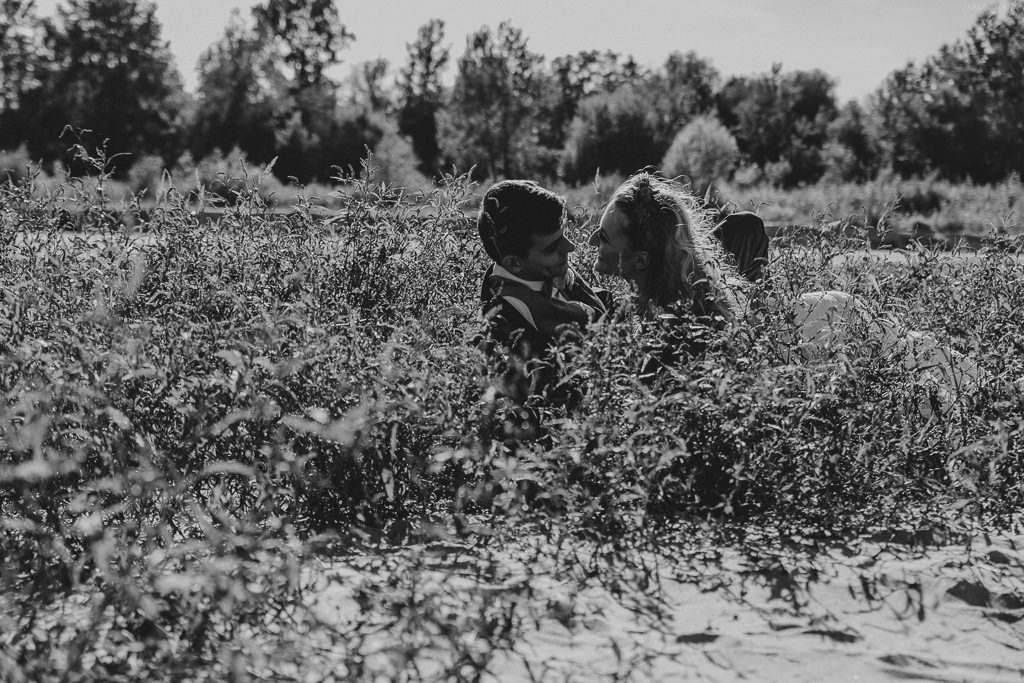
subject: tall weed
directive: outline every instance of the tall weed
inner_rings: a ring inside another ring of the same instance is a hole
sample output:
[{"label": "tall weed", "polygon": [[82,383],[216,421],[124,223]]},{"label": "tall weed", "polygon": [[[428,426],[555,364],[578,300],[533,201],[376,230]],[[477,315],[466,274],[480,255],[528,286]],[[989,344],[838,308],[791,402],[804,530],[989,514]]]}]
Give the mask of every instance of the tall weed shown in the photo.
[{"label": "tall weed", "polygon": [[[531,403],[527,416],[502,393],[506,378],[476,350],[478,281],[484,262],[468,212],[477,190],[465,177],[448,177],[439,190],[413,194],[385,183],[352,179],[329,220],[304,200],[288,215],[268,211],[255,178],[232,179],[235,201],[216,222],[203,224],[181,192],[165,192],[153,209],[110,196],[100,163],[96,177],[61,191],[75,194],[99,220],[70,233],[56,194],[38,195],[30,179],[0,187],[0,389],[0,492],[3,677],[13,680],[288,677],[317,661],[349,676],[475,677],[495,653],[515,647],[517,605],[532,585],[509,576],[504,550],[541,539],[520,567],[549,563],[565,576],[583,574],[649,593],[635,550],[687,541],[655,531],[711,523],[719,529],[781,524],[836,535],[899,522],[905,511],[944,508],[1006,521],[1024,501],[1019,478],[1024,404],[1014,383],[1024,374],[1021,239],[1005,236],[976,253],[952,253],[918,245],[895,261],[864,250],[865,234],[785,235],[774,242],[770,278],[759,299],[774,300],[753,322],[712,345],[705,357],[641,381],[644,351],[660,344],[660,329],[625,317],[600,323],[587,339],[565,342],[556,357],[568,401]],[[979,361],[992,380],[949,412],[921,410],[934,398],[916,376],[886,361],[866,324],[811,358],[794,346],[789,304],[801,291],[836,287],[861,296],[872,317],[898,315]],[[310,569],[329,556],[362,568],[371,579],[338,578],[352,596],[355,620],[347,630],[326,623],[310,601]],[[472,611],[452,613],[453,587],[441,579],[462,571],[489,578],[495,599],[474,593]],[[371,657],[374,631],[394,629],[387,657]],[[574,211],[570,233],[581,234],[593,213]]]}]

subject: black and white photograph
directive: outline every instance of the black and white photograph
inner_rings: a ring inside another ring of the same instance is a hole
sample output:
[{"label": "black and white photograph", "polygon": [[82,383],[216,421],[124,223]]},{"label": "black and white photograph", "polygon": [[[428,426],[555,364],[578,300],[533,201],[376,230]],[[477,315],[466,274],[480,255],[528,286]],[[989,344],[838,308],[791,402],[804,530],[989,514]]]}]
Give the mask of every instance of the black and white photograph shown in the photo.
[{"label": "black and white photograph", "polygon": [[1024,672],[1024,0],[227,0],[0,0],[0,683],[641,682],[1021,681]]}]

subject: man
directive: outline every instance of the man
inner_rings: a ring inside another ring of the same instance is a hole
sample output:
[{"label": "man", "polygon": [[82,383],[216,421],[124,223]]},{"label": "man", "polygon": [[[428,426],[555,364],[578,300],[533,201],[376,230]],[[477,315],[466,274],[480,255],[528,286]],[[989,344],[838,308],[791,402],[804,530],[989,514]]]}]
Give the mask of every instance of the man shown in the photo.
[{"label": "man", "polygon": [[580,330],[606,312],[605,302],[569,265],[568,256],[576,247],[564,234],[566,211],[564,198],[543,188],[533,181],[505,180],[495,184],[485,194],[478,216],[477,227],[484,249],[493,262],[484,275],[480,292],[491,349],[496,344],[522,359],[541,358],[563,332]]}]

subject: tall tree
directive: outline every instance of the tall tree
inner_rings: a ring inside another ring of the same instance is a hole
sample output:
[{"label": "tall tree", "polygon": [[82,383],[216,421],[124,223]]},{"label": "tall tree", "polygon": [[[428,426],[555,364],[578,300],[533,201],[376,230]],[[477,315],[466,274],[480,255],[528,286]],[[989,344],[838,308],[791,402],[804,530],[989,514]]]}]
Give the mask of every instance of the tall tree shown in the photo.
[{"label": "tall tree", "polygon": [[200,56],[198,67],[197,101],[192,130],[192,149],[199,158],[218,148],[225,154],[237,146],[252,162],[265,163],[276,155],[275,128],[282,111],[287,107],[286,80],[258,35],[235,9],[222,36]]},{"label": "tall tree", "polygon": [[458,72],[444,118],[442,144],[446,155],[464,169],[476,164],[478,175],[511,177],[527,172],[537,150],[537,133],[533,119],[537,108],[540,56],[530,51],[521,30],[504,21],[493,34],[488,26],[468,36],[466,51],[458,62]]},{"label": "tall tree", "polygon": [[362,62],[354,66],[346,83],[350,104],[356,107],[362,107],[375,112],[389,112],[393,107],[393,91],[386,81],[391,67],[387,59],[380,58]]},{"label": "tall tree", "polygon": [[828,126],[828,140],[823,151],[829,175],[835,180],[850,181],[863,181],[874,177],[880,169],[881,157],[876,128],[871,117],[857,101],[850,101],[840,109],[837,116]]},{"label": "tall tree", "polygon": [[824,167],[821,150],[827,137],[828,125],[837,116],[833,80],[820,70],[783,72],[777,63],[770,73],[754,77],[735,77],[726,82],[716,96],[718,117],[735,136],[741,152],[751,163],[772,170],[773,179],[785,185],[814,181],[822,174]]},{"label": "tall tree", "polygon": [[547,147],[562,148],[581,102],[587,97],[600,93],[610,93],[624,85],[637,82],[645,75],[632,56],[623,57],[614,51],[589,50],[558,57],[553,60],[543,88],[541,118],[546,125],[541,129],[541,143]]},{"label": "tall tree", "polygon": [[66,4],[58,6],[55,19],[45,23],[44,41],[49,60],[39,77],[39,84],[26,94],[24,100],[39,122],[29,146],[34,153],[52,159],[61,156],[68,143],[57,140],[65,124],[94,131],[102,138],[109,139],[108,152],[155,153],[170,159],[180,145],[180,116],[185,99],[182,83],[151,3],[138,0],[67,0]]},{"label": "tall tree", "polygon": [[890,75],[871,99],[872,111],[878,117],[888,161],[894,170],[903,175],[921,174],[933,171],[953,180],[969,178],[979,182],[997,181],[1012,172],[1024,172],[1024,0],[1014,0],[1002,16],[991,9],[981,14],[964,39],[942,47],[936,55],[919,65],[912,63]]},{"label": "tall tree", "polygon": [[407,44],[408,60],[406,66],[401,70],[399,82],[400,100],[398,111],[398,125],[400,133],[409,137],[419,162],[419,170],[431,176],[439,170],[440,147],[438,143],[438,132],[437,115],[442,105],[444,93],[441,78],[449,60],[450,48],[444,45],[444,21],[433,19],[419,28],[417,38],[413,43]]},{"label": "tall tree", "polygon": [[35,0],[0,0],[0,85],[0,115],[19,109],[23,93],[39,85],[36,74],[43,61],[41,34],[42,25],[35,13]]},{"label": "tall tree", "polygon": [[276,71],[284,75],[284,91],[275,113],[275,150],[278,160],[275,170],[285,177],[293,176],[304,182],[313,179],[326,179],[331,172],[331,163],[347,163],[348,159],[341,159],[341,150],[349,148],[353,140],[343,139],[349,127],[341,123],[337,100],[337,83],[326,73],[341,62],[340,54],[355,38],[341,22],[333,0],[265,0],[252,10],[260,43],[267,49]]},{"label": "tall tree", "polygon": [[340,21],[334,0],[267,0],[253,9],[261,36],[278,50],[285,64],[290,70],[294,89],[299,90],[325,85],[329,81],[325,71],[340,62],[339,53],[347,47],[355,37]]},{"label": "tall tree", "polygon": [[691,51],[686,53],[674,52],[667,58],[662,68],[651,74],[645,87],[648,92],[655,117],[655,124],[660,144],[667,148],[680,130],[696,117],[710,112],[714,107],[714,95],[720,84],[719,74],[710,62]]},{"label": "tall tree", "polygon": [[584,99],[580,104],[566,140],[563,172],[567,180],[579,182],[593,178],[595,173],[632,173],[646,166],[659,164],[665,152],[657,136],[655,121],[647,94],[641,84],[627,84],[610,93],[601,92]]}]

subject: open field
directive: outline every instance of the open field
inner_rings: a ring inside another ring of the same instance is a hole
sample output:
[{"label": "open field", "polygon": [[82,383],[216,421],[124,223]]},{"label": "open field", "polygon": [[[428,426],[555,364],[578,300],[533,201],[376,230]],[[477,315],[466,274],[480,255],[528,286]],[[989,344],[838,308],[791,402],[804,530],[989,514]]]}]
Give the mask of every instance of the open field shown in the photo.
[{"label": "open field", "polygon": [[[11,185],[0,188],[0,431],[0,679],[13,681],[258,680],[858,680],[1015,680],[1024,672],[1020,646],[1024,619],[1024,395],[1024,242],[1007,234],[969,253],[949,253],[926,243],[902,252],[870,252],[857,236],[817,231],[814,241],[782,234],[773,246],[769,308],[678,371],[645,385],[635,375],[660,330],[630,319],[601,323],[589,339],[567,340],[556,362],[578,401],[534,405],[539,433],[501,393],[511,376],[490,366],[475,348],[480,251],[468,212],[476,189],[463,179],[410,203],[365,184],[332,221],[306,211],[284,217],[241,205],[208,224],[183,205],[166,204],[135,231],[114,225],[87,233],[68,233],[52,203]],[[871,318],[903,321],[974,361],[984,370],[980,384],[940,397],[918,371],[887,361],[869,327],[855,328],[819,355],[798,353],[787,306],[802,292],[833,289],[857,295]],[[118,210],[96,197],[95,216]]]}]

